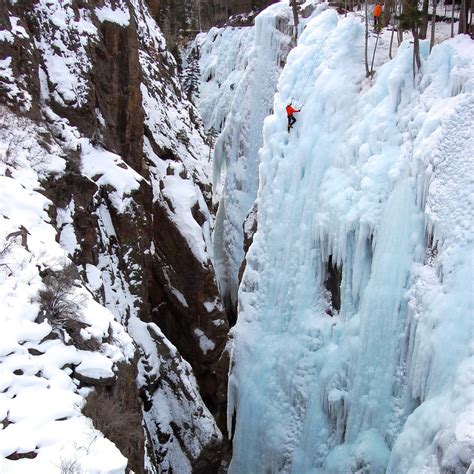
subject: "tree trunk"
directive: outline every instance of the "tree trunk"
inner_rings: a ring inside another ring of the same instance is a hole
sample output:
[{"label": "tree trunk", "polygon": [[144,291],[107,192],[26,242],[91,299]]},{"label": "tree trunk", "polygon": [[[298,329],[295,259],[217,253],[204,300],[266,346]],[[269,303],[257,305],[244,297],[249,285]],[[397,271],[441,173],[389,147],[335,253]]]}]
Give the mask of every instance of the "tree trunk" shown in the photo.
[{"label": "tree trunk", "polygon": [[472,27],[472,13],[474,10],[474,0],[471,0],[471,9],[469,15],[469,28],[468,26],[469,34],[471,35],[471,39],[472,38],[474,34],[474,30]]},{"label": "tree trunk", "polygon": [[195,4],[195,8],[197,11],[198,30],[201,32],[202,32],[201,12],[201,9],[200,0],[196,0],[194,6]]},{"label": "tree trunk", "polygon": [[[397,23],[397,38],[398,46],[400,46],[400,45],[403,40],[403,32],[400,26],[400,20],[398,20]],[[402,14],[402,1],[400,0],[398,4],[398,9],[397,7],[398,12],[398,16]]]},{"label": "tree trunk", "polygon": [[370,77],[370,73],[368,63],[368,39],[369,35],[368,33],[369,29],[368,14],[368,7],[367,0],[365,2],[365,55],[365,63],[366,77]]},{"label": "tree trunk", "polygon": [[370,69],[370,75],[372,78],[375,72],[373,68],[375,57],[377,47],[380,34],[381,33],[377,33],[376,43],[375,44],[372,59]]},{"label": "tree trunk", "polygon": [[299,24],[297,5],[296,0],[290,0],[290,3],[292,7],[294,24],[294,39],[295,45],[297,44],[298,36],[298,22]]},{"label": "tree trunk", "polygon": [[[415,27],[412,30],[412,32],[414,40],[414,62],[416,62],[416,67],[417,71],[419,71],[421,67],[420,51],[419,40],[419,36],[418,29],[419,28]],[[415,75],[415,70],[414,73]]]},{"label": "tree trunk", "polygon": [[467,29],[468,20],[468,16],[469,8],[468,3],[466,0],[462,0],[460,9],[459,18],[458,34],[464,34],[468,33],[468,27]]},{"label": "tree trunk", "polygon": [[392,59],[392,49],[394,36],[395,30],[395,25],[392,25],[392,29],[390,42],[389,51],[389,58]]},{"label": "tree trunk", "polygon": [[454,16],[455,0],[452,0],[452,4],[451,5],[452,9],[451,18],[451,38],[455,37],[454,36]]},{"label": "tree trunk", "polygon": [[406,28],[411,30],[413,37],[414,46],[413,51],[413,73],[415,76],[416,70],[420,69],[421,65],[420,52],[420,29],[418,17],[418,9],[417,0],[404,0],[402,5],[403,9],[402,15],[407,18],[404,20]]},{"label": "tree trunk", "polygon": [[394,0],[386,0],[384,5],[383,14],[383,26],[386,27],[389,25],[392,14],[394,10]]},{"label": "tree trunk", "polygon": [[437,0],[433,0],[433,8],[431,24],[431,28],[430,47],[430,53],[435,43],[435,34],[436,18],[436,14]]},{"label": "tree trunk", "polygon": [[429,0],[423,0],[422,8],[421,23],[420,29],[419,32],[419,38],[422,39],[426,39],[428,26],[428,14]]},{"label": "tree trunk", "polygon": [[474,0],[470,0],[471,5],[470,8],[469,22],[468,31],[472,38],[474,34],[473,26],[472,24],[474,8]]}]

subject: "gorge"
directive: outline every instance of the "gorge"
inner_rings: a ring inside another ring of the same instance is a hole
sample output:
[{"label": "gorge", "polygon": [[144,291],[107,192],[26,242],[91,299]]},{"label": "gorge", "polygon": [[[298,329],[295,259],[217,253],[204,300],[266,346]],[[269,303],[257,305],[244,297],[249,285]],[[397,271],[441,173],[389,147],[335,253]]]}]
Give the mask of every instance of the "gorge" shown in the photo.
[{"label": "gorge", "polygon": [[[420,41],[421,68],[416,70],[410,33],[399,45],[389,29],[367,35],[374,71],[368,78],[364,66],[365,32],[363,10],[346,13],[314,0],[299,4],[298,43],[289,2],[269,2],[177,44],[176,30],[160,17],[168,4],[143,0],[81,1],[19,0],[0,2],[0,472],[144,473],[465,473],[474,468],[473,260],[473,202],[474,46],[468,34],[449,37],[449,25],[440,24],[436,46]],[[300,110],[294,128],[288,132],[285,106],[291,102]]]}]

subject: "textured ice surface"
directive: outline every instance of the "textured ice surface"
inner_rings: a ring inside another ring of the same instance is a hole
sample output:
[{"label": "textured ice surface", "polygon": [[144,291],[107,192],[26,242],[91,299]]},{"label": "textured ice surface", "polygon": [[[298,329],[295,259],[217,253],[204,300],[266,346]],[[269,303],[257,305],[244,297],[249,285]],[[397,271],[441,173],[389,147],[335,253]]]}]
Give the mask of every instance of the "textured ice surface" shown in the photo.
[{"label": "textured ice surface", "polygon": [[289,49],[291,34],[290,20],[292,11],[284,1],[265,9],[256,19],[254,28],[212,28],[207,35],[198,37],[197,43],[200,47],[200,68],[202,76],[199,106],[206,127],[221,132],[215,145],[214,164],[214,199],[220,201],[214,234],[214,246],[215,264],[220,283],[222,295],[233,304],[237,301],[238,278],[240,266],[244,257],[243,244],[243,223],[257,195],[258,183],[258,151],[263,142],[262,129],[264,118],[272,111],[272,103],[279,75]]},{"label": "textured ice surface", "polygon": [[[296,473],[413,473],[467,470],[473,454],[472,308],[473,244],[472,240],[474,49],[469,37],[456,37],[435,47],[430,55],[426,42],[421,45],[423,67],[413,80],[411,43],[403,42],[393,60],[388,62],[386,37],[380,40],[375,79],[366,80],[363,62],[364,32],[358,17],[338,17],[335,11],[326,11],[311,18],[280,77],[272,114],[265,120],[258,195],[258,230],[247,256],[247,265],[239,292],[239,318],[234,331],[233,362],[229,387],[229,421],[237,410],[231,473],[289,472]],[[325,286],[328,265],[342,270],[340,311],[333,309]],[[288,135],[284,107],[292,99],[303,106],[294,129]]]}]

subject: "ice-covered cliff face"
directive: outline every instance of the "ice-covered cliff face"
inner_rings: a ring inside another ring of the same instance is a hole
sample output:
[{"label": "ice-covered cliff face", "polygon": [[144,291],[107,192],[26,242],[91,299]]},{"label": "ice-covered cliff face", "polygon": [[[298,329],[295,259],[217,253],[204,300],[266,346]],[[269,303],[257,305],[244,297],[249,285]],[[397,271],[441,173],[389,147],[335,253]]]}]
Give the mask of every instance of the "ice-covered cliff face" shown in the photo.
[{"label": "ice-covered cliff face", "polygon": [[[53,472],[68,468],[91,472],[124,472],[126,465],[136,472],[202,472],[220,464],[223,438],[219,426],[224,427],[228,360],[225,351],[228,327],[212,265],[209,150],[196,109],[183,97],[174,61],[145,1],[83,2],[30,1],[0,3],[0,179],[0,269],[1,307],[0,472]],[[66,301],[66,313],[57,313],[54,292],[58,290]],[[95,386],[95,410],[85,398]],[[134,364],[125,371],[119,368],[126,360]],[[81,410],[93,419],[97,432]]]},{"label": "ice-covered cliff face", "polygon": [[[364,77],[364,28],[357,16],[339,17],[334,10],[315,14],[301,36],[298,46],[290,52],[274,100],[273,113],[265,120],[259,170],[258,229],[246,258],[247,263],[239,293],[239,314],[235,328],[229,388],[229,423],[235,413],[231,473],[289,472],[294,473],[404,473],[467,472],[474,455],[473,302],[473,201],[474,49],[472,40],[463,35],[437,45],[429,55],[427,43],[422,44],[423,67],[413,80],[412,44],[403,42],[392,62],[387,59],[387,39],[382,36],[376,59],[377,72],[372,82]],[[303,107],[293,131],[287,132],[285,106],[293,98]],[[371,38],[369,50],[373,50],[375,38]]]},{"label": "ice-covered cliff face", "polygon": [[197,41],[200,51],[200,69],[202,77],[201,96],[198,104],[205,126],[220,132],[215,146],[214,157],[214,199],[219,202],[214,238],[215,263],[222,294],[230,310],[236,305],[239,280],[239,272],[244,256],[244,237],[243,224],[256,198],[258,186],[258,151],[262,144],[262,132],[263,120],[271,111],[278,78],[288,53],[291,40],[291,10],[284,1],[269,7],[256,17],[255,27],[212,29],[203,37],[198,37]]}]

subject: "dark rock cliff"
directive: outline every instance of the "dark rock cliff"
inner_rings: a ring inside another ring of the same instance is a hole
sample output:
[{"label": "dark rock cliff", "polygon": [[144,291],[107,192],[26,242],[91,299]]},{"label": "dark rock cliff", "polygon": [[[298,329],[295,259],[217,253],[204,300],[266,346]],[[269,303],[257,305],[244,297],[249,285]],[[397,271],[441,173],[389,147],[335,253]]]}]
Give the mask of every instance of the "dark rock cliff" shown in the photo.
[{"label": "dark rock cliff", "polygon": [[[137,452],[130,454],[136,471],[172,472],[171,453],[179,452],[185,467],[198,472],[213,472],[221,462],[225,443],[219,429],[224,430],[228,356],[225,351],[228,327],[208,249],[213,218],[209,210],[208,150],[197,111],[183,97],[176,73],[176,64],[145,2],[139,0],[106,2],[73,1],[60,3],[28,0],[15,2],[0,1],[0,23],[2,30],[0,45],[0,101],[8,107],[45,125],[48,131],[48,139],[60,145],[67,159],[66,172],[44,182],[45,193],[54,203],[49,212],[58,232],[57,241],[66,243],[65,232],[74,234],[76,244],[67,249],[96,299],[109,308],[128,329],[138,346],[137,382],[143,403],[148,463],[137,467]],[[154,405],[158,397],[165,398],[175,408],[165,415],[160,412],[164,404]],[[121,183],[125,176],[136,184],[132,186]],[[192,409],[191,422],[177,408],[184,413]],[[208,408],[218,423],[209,418]],[[118,392],[111,387],[110,394]]]}]

